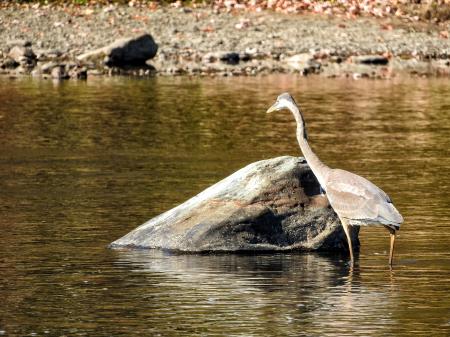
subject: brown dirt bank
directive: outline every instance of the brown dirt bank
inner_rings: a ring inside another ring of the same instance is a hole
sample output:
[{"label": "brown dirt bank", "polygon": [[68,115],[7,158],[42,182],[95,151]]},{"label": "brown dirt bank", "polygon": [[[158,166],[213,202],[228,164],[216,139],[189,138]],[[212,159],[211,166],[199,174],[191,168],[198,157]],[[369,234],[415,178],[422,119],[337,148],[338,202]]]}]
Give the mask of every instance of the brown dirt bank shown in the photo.
[{"label": "brown dirt bank", "polygon": [[[354,18],[333,17],[321,15],[289,15],[270,12],[218,11],[210,8],[132,7],[123,5],[93,6],[36,6],[8,6],[0,11],[0,73],[12,75],[31,73],[36,76],[75,77],[98,74],[173,75],[185,74],[194,75],[245,75],[298,72],[306,75],[312,73],[324,76],[343,76],[385,78],[403,72],[422,75],[449,75],[450,43],[444,25],[411,25],[394,19]],[[149,32],[159,46],[156,56],[147,62],[150,66],[106,66],[103,62],[79,61],[77,56],[109,44],[117,39]],[[17,45],[20,49],[11,51]]]}]

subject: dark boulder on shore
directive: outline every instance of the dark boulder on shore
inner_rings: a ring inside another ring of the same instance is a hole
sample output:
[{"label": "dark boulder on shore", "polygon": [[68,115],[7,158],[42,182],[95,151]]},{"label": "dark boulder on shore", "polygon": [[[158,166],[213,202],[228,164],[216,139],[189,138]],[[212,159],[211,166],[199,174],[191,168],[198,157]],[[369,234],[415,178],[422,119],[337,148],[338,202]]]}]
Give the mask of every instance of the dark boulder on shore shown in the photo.
[{"label": "dark boulder on shore", "polygon": [[145,33],[134,37],[120,39],[105,47],[79,55],[77,58],[80,61],[100,61],[110,67],[142,66],[145,66],[147,60],[151,59],[157,54],[158,46],[150,34]]},{"label": "dark boulder on shore", "polygon": [[[285,156],[252,163],[212,186],[180,205],[150,220],[111,244],[112,248],[128,247],[135,248],[156,248],[188,252],[227,251],[231,252],[242,251],[321,250],[346,249],[345,235],[334,211],[329,207],[326,196],[320,194],[320,187],[315,177],[303,158]],[[358,234],[355,229],[353,237],[354,243],[358,247]]]}]

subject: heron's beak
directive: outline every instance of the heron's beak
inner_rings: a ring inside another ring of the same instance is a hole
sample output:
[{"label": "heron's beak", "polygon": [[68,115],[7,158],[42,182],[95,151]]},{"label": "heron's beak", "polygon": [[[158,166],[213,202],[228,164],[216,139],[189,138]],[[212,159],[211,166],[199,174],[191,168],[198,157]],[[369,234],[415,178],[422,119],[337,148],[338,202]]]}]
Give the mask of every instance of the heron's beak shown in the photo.
[{"label": "heron's beak", "polygon": [[266,112],[267,113],[269,113],[280,110],[283,108],[281,107],[279,102],[277,102],[271,106]]}]

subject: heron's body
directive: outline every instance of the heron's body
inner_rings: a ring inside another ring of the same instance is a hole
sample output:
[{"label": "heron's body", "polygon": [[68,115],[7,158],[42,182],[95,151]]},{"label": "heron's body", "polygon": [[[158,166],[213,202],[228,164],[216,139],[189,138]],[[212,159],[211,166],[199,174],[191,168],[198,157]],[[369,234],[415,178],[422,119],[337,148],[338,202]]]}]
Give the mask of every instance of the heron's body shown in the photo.
[{"label": "heron's body", "polygon": [[326,179],[325,188],[328,198],[331,205],[337,214],[342,218],[347,219],[350,225],[384,225],[396,230],[398,230],[403,220],[400,214],[393,205],[391,200],[387,194],[368,180],[350,172],[338,169],[332,169]]},{"label": "heron's body", "polygon": [[303,117],[293,98],[288,94],[283,94],[278,97],[277,102],[267,111],[269,112],[286,108],[292,112],[297,122],[297,138],[301,149],[308,163],[319,182],[322,188],[326,193],[331,206],[334,210],[340,219],[347,237],[351,259],[353,263],[353,252],[350,233],[351,226],[372,225],[381,225],[385,227],[390,231],[391,237],[391,245],[389,263],[392,264],[395,235],[395,231],[399,229],[403,219],[401,215],[394,206],[388,195],[374,184],[368,180],[351,172],[339,169],[332,169],[322,163],[309,146]]}]

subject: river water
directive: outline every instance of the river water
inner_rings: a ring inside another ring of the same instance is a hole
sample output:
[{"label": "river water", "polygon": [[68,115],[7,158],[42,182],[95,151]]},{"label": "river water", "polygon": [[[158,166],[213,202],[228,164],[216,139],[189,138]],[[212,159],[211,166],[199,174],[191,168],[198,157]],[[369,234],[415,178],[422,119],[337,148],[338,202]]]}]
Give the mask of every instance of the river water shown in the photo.
[{"label": "river water", "polygon": [[[86,82],[0,79],[0,335],[17,336],[439,336],[450,336],[450,82],[438,79],[396,79],[387,81],[353,80],[272,76],[273,77],[200,79],[180,78],[128,79],[124,78],[90,79]],[[405,219],[397,239],[395,265],[392,271],[387,267],[389,236],[384,228],[363,228],[360,233],[361,249],[355,269],[349,269],[346,255],[306,254],[299,253],[250,255],[179,255],[156,251],[115,251],[107,249],[107,245],[150,218],[174,206],[252,161],[283,155],[298,155],[293,117],[287,111],[269,115],[264,113],[280,92],[291,91],[303,108],[312,147],[328,166],[346,169],[369,178],[389,194]]]}]

